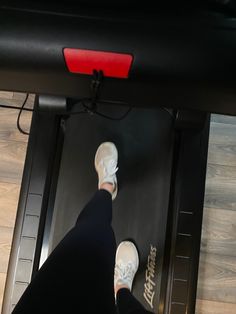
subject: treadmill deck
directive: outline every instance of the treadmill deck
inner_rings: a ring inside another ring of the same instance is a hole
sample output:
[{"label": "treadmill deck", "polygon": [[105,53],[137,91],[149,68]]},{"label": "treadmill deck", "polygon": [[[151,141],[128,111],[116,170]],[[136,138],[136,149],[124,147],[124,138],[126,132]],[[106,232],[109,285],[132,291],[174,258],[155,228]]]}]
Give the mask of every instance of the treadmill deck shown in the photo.
[{"label": "treadmill deck", "polygon": [[[66,122],[66,129],[55,203],[53,221],[53,232],[51,232],[50,246],[52,250],[70,228],[74,226],[78,215],[97,189],[97,176],[94,166],[94,157],[98,146],[105,141],[112,141],[117,145],[119,156],[119,166],[118,177],[119,193],[113,204],[113,225],[118,245],[122,240],[130,239],[136,243],[140,254],[140,267],[134,285],[134,294],[143,304],[147,309],[158,312],[159,296],[162,270],[169,199],[170,183],[172,164],[174,133],[171,116],[162,109],[133,109],[123,121],[112,121],[96,115],[87,115],[71,116]],[[107,110],[107,115],[118,117],[125,109],[117,107],[100,108],[103,113]]]}]

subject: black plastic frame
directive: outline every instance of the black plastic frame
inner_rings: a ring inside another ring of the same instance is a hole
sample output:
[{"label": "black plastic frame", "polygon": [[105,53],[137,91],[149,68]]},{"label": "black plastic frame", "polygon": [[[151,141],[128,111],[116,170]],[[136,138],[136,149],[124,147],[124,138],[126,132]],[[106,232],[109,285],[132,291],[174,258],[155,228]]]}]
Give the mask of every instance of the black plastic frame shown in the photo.
[{"label": "black plastic frame", "polygon": [[27,7],[21,8],[17,7],[13,8],[0,5],[1,32],[0,41],[0,89],[79,98],[90,97],[91,76],[69,73],[64,60],[63,51],[64,47],[114,52],[127,53],[134,55],[134,60],[129,78],[125,80],[110,78],[105,78],[100,92],[101,99],[108,101],[117,101],[127,104],[138,106],[162,106],[180,109],[191,109],[236,115],[236,98],[235,83],[236,61],[234,57],[236,53],[236,20],[222,14],[211,14],[205,15],[198,12],[181,11],[181,14],[166,11],[161,14],[138,14],[130,12],[118,14],[111,9],[102,12],[96,8],[82,9],[78,8],[71,13],[66,10],[59,11],[44,3],[44,9]]},{"label": "black plastic frame", "polygon": [[[59,129],[60,131],[60,117],[50,113],[42,113],[38,112],[38,97],[36,97],[34,107],[35,111],[33,115],[29,140],[23,176],[15,226],[6,283],[2,313],[10,313],[21,295],[30,282],[32,277],[38,268],[41,251],[42,238],[44,230],[44,218],[46,211],[49,198],[49,193],[51,185],[51,181]],[[26,220],[31,218],[34,223],[33,229]],[[31,242],[30,247],[24,244],[25,240]],[[22,268],[22,263],[25,266]]]},{"label": "black plastic frame", "polygon": [[208,146],[210,119],[210,115],[200,113],[190,113],[189,118],[198,116],[199,122],[199,128],[191,122],[187,128],[182,122],[177,121],[179,131],[176,134],[175,159],[175,165],[173,169],[172,186],[166,239],[165,262],[168,267],[165,272],[167,283],[163,281],[160,306],[163,308],[164,303],[164,311],[160,310],[160,313],[177,314],[190,314],[195,313],[195,309],[200,249],[205,186]]}]

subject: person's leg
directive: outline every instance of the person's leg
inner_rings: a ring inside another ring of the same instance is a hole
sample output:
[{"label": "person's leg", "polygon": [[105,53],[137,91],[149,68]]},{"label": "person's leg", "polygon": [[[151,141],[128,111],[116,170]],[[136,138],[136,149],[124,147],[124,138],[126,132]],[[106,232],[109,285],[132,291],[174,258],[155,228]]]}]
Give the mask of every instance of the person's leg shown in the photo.
[{"label": "person's leg", "polygon": [[145,310],[141,303],[135,298],[129,289],[125,288],[120,288],[122,289],[119,289],[116,296],[118,311],[119,314],[141,314],[152,313],[150,312]]},{"label": "person's leg", "polygon": [[139,265],[139,259],[138,252],[136,246],[132,242],[128,241],[124,241],[120,243],[117,249],[116,256],[116,260],[114,282],[114,288],[116,299],[117,306],[119,314],[137,314],[152,313],[147,311],[142,305],[131,293],[133,281]]},{"label": "person's leg", "polygon": [[112,214],[112,197],[114,186],[111,180],[108,182],[100,182],[100,189],[86,206],[79,216],[75,226],[65,237],[54,250],[37,274],[23,295],[13,312],[14,314],[43,313],[115,313],[114,286],[114,271],[116,244],[113,230],[111,226]]}]

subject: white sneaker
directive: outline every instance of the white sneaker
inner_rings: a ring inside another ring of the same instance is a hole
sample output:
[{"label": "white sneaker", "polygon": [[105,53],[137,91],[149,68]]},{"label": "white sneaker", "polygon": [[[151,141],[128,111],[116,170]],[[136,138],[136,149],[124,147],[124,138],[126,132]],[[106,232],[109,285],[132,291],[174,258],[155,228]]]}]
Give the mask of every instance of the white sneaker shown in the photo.
[{"label": "white sneaker", "polygon": [[99,190],[103,183],[110,183],[114,185],[114,190],[112,194],[112,199],[113,201],[116,197],[118,190],[116,173],[118,169],[117,167],[118,159],[118,152],[116,146],[111,142],[103,142],[98,148],[95,157],[95,167],[98,174],[98,180],[99,178],[98,186]]},{"label": "white sneaker", "polygon": [[114,275],[114,287],[116,291],[117,286],[124,286],[124,285],[128,287],[130,291],[132,290],[132,286],[134,277],[138,269],[139,265],[139,259],[138,252],[136,247],[132,242],[128,241],[125,241],[121,242],[117,249],[116,254],[115,274]]}]

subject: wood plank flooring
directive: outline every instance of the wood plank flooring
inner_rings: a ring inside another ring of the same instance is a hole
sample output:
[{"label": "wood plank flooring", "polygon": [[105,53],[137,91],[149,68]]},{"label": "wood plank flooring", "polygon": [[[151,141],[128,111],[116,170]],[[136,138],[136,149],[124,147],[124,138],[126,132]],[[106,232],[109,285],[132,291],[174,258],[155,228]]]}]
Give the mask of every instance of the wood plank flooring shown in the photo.
[{"label": "wood plank flooring", "polygon": [[[236,117],[212,115],[206,187],[201,249],[196,312],[198,314],[231,314],[236,313]],[[13,231],[25,157],[27,147],[28,137],[19,133],[16,127],[17,110],[0,109],[0,310],[2,300]],[[0,104],[20,106],[24,100],[25,94],[0,92]],[[24,112],[20,123],[25,130],[29,130],[31,119],[31,113]],[[27,105],[32,107],[34,97],[32,94]]]},{"label": "wood plank flooring", "polygon": [[[24,164],[24,163],[28,140],[28,136],[23,135],[17,130],[16,123],[17,116],[19,111],[16,110],[0,108],[0,311],[1,313],[2,301],[10,252],[16,213]],[[20,93],[6,92],[0,92],[0,104],[20,107],[25,98],[25,95]],[[24,130],[29,130],[31,121],[32,114],[29,112],[22,112],[21,125]],[[31,94],[26,107],[32,108],[33,104],[34,96]]]},{"label": "wood plank flooring", "polygon": [[229,314],[236,313],[236,117],[223,116],[219,115],[212,115],[211,120],[210,139],[208,157],[208,164],[205,195],[205,204],[203,222],[201,248],[199,271],[196,314],[216,314],[220,313]]},{"label": "wood plank flooring", "polygon": [[196,313],[201,314],[226,314],[224,313],[231,314],[235,314],[235,304],[218,302],[211,301],[205,300],[198,300],[196,309]]}]

